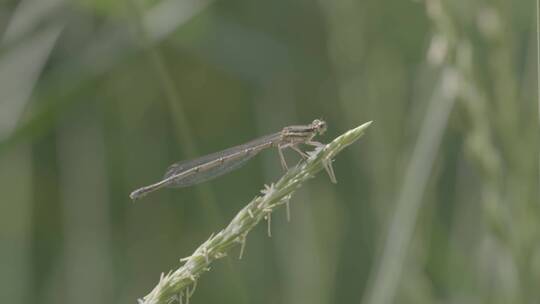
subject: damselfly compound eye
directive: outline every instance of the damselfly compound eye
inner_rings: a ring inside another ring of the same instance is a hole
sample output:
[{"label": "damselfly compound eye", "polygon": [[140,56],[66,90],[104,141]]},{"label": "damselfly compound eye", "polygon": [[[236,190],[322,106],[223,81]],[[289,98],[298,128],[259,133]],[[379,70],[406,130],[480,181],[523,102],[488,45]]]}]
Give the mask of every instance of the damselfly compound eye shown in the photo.
[{"label": "damselfly compound eye", "polygon": [[326,131],[327,127],[326,122],[318,119],[315,119],[312,123],[312,125],[316,128],[318,133],[321,134],[322,134]]}]

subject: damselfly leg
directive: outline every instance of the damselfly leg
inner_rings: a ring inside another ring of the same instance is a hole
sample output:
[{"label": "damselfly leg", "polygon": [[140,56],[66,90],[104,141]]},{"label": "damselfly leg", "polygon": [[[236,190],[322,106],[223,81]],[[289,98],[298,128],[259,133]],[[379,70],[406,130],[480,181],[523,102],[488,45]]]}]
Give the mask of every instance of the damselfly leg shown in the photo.
[{"label": "damselfly leg", "polygon": [[[334,171],[332,165],[332,160],[330,159],[323,161],[323,165],[332,183],[337,183],[337,182]],[[318,148],[323,148],[325,145],[319,142],[313,141],[308,141],[304,144],[314,146]]]},{"label": "damselfly leg", "polygon": [[288,167],[283,153],[283,149],[285,149],[286,145],[278,145],[277,150],[278,148],[278,152],[280,159],[280,161],[282,166],[285,171],[288,171]]}]

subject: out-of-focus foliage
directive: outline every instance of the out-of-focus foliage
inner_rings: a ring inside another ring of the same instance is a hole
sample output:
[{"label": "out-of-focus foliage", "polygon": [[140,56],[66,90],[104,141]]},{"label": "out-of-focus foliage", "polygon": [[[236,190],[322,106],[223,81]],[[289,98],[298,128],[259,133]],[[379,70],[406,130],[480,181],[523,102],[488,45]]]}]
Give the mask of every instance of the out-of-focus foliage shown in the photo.
[{"label": "out-of-focus foliage", "polygon": [[[259,227],[248,237],[244,259],[227,258],[202,277],[191,301],[210,303],[540,303],[540,271],[539,129],[536,90],[536,49],[534,4],[530,1],[470,1],[466,0],[368,1],[139,0],[109,1],[22,0],[0,2],[0,262],[0,299],[1,303],[133,303],[157,285],[160,273],[179,267],[178,259],[189,254],[213,232],[222,228],[265,183],[269,184],[282,174],[276,151],[266,151],[239,170],[197,187],[162,190],[133,205],[128,196],[134,188],[157,181],[172,162],[224,149],[293,124],[304,124],[323,117],[330,127],[322,142],[363,122],[375,120],[364,140],[342,153],[334,165],[339,184],[334,185],[322,176],[310,182],[291,199],[291,223],[286,221],[284,212],[273,217],[273,238],[266,237],[266,227]],[[291,152],[286,155],[292,165],[298,158]]]}]

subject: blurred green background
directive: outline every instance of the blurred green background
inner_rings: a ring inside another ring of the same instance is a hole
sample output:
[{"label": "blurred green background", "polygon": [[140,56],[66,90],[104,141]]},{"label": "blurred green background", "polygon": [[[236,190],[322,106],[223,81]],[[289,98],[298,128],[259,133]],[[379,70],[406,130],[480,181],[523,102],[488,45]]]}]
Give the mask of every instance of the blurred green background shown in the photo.
[{"label": "blurred green background", "polygon": [[[375,121],[365,136],[338,156],[334,164],[338,185],[333,185],[323,173],[300,189],[291,200],[292,221],[287,223],[284,209],[273,216],[271,238],[267,238],[265,225],[259,225],[248,237],[244,259],[238,260],[236,250],[202,276],[191,302],[195,303],[540,303],[540,251],[539,138],[536,75],[535,3],[531,1],[481,1],[459,0],[375,1],[133,0],[116,1],[5,0],[0,3],[0,303],[134,303],[157,284],[160,273],[178,268],[180,259],[221,228],[267,184],[277,180],[283,174],[276,151],[265,151],[241,169],[202,185],[181,189],[165,189],[132,204],[128,196],[133,189],[159,180],[169,164],[233,146],[293,124],[306,124],[319,117],[328,121],[329,131],[319,139],[324,142],[369,120]],[[298,158],[290,151],[286,156],[292,165]]]}]

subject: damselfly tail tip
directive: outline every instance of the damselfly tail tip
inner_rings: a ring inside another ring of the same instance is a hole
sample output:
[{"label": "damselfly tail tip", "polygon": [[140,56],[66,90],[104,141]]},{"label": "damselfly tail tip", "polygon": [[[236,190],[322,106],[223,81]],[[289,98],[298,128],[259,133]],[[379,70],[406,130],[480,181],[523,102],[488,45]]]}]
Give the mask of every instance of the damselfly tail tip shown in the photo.
[{"label": "damselfly tail tip", "polygon": [[132,200],[133,201],[134,201],[142,197],[143,196],[140,192],[139,190],[136,190],[132,192],[129,196]]}]

